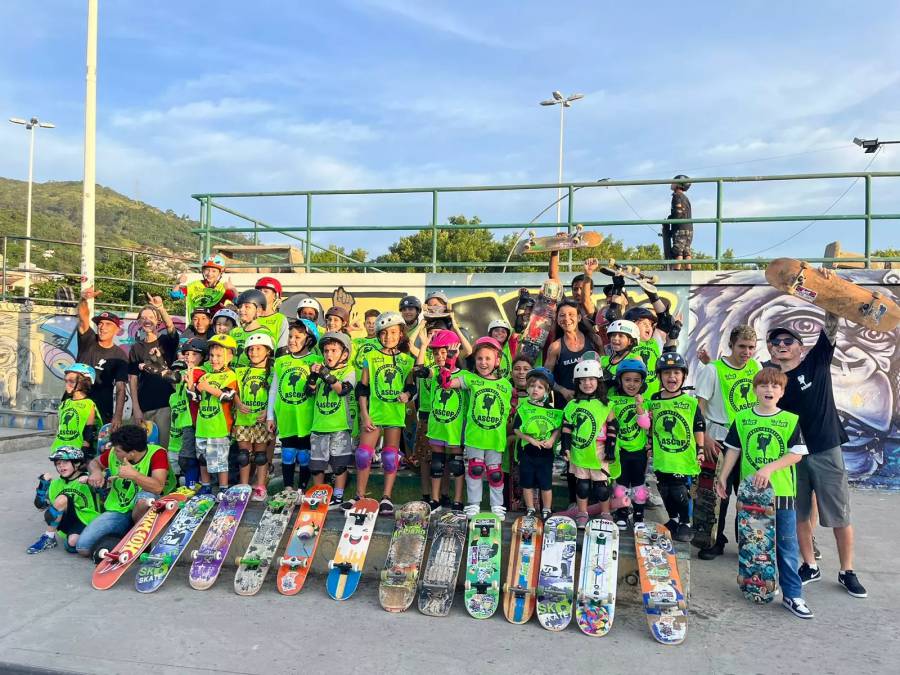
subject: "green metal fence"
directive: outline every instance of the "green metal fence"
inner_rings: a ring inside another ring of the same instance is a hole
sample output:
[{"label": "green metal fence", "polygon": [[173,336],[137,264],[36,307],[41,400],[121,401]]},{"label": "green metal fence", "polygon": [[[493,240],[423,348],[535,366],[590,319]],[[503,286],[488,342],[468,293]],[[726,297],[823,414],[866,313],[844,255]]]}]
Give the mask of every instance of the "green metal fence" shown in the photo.
[{"label": "green metal fence", "polygon": [[[308,190],[276,192],[230,193],[204,193],[191,195],[200,202],[200,227],[191,231],[200,235],[200,257],[208,257],[215,242],[225,240],[223,234],[251,233],[257,242],[261,233],[280,234],[303,244],[306,272],[319,271],[312,263],[313,251],[331,251],[313,243],[314,234],[341,231],[431,231],[432,249],[430,261],[416,261],[389,263],[362,261],[337,253],[335,263],[326,263],[329,270],[381,271],[411,268],[435,272],[441,267],[456,268],[478,267],[493,268],[510,268],[534,266],[535,262],[445,262],[438,259],[438,233],[443,230],[484,228],[490,230],[544,230],[564,226],[571,233],[578,222],[587,227],[634,226],[660,226],[660,220],[574,220],[576,197],[578,190],[642,186],[669,185],[673,179],[605,180],[587,183],[541,184],[336,190]],[[724,233],[727,225],[745,223],[816,221],[861,221],[864,228],[864,254],[858,258],[842,258],[843,262],[864,262],[868,268],[874,261],[897,261],[898,257],[873,257],[872,225],[874,221],[900,219],[899,213],[875,213],[872,207],[872,185],[874,179],[897,179],[899,172],[849,172],[833,173],[691,178],[691,184],[715,183],[716,189],[715,216],[665,221],[672,223],[715,224],[715,249],[713,257],[693,261],[720,269],[724,266],[763,265],[772,258],[723,258]],[[839,214],[823,213],[725,217],[725,184],[794,181],[854,179],[864,181],[864,206],[861,212]],[[561,224],[554,222],[537,222],[481,223],[477,225],[438,224],[438,210],[441,194],[554,190],[560,187],[564,190],[563,198],[567,203],[567,219]],[[431,197],[430,213],[424,214],[420,224],[364,224],[338,225],[314,222],[314,198],[343,196],[408,195],[425,193]],[[274,226],[225,206],[215,200],[238,198],[275,198],[280,197],[305,197],[305,217],[302,225]],[[249,223],[238,227],[216,227],[212,221],[217,210]],[[674,264],[676,260],[623,260],[626,264],[645,265]],[[804,258],[812,262],[833,262],[828,258]],[[884,242],[885,246],[900,244],[900,238],[893,242]],[[572,268],[571,250],[568,257],[568,267]],[[790,254],[786,250],[777,257]],[[243,267],[254,267],[251,262]]]}]

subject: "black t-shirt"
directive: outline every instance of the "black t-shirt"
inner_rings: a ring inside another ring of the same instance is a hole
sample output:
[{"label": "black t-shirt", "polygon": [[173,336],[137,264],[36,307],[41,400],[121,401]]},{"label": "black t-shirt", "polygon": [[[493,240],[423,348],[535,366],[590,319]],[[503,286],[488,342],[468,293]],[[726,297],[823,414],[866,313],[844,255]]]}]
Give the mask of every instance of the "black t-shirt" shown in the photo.
[{"label": "black t-shirt", "polygon": [[104,423],[111,422],[114,411],[114,389],[117,382],[127,382],[128,366],[128,357],[122,348],[117,345],[107,348],[101,347],[98,342],[97,334],[92,328],[84,333],[78,333],[78,350],[77,361],[95,367],[97,379],[89,395],[99,410]]},{"label": "black t-shirt", "polygon": [[[683,191],[675,190],[672,196],[671,207],[669,219],[688,219],[692,217],[692,212],[690,200]],[[693,232],[693,227],[692,223],[685,223],[681,224],[671,224],[671,230],[673,233],[677,231]]]},{"label": "black t-shirt", "polygon": [[151,343],[137,341],[132,345],[129,355],[129,374],[137,375],[138,385],[138,402],[142,411],[153,410],[169,407],[169,398],[174,390],[171,384],[157,374],[153,374],[142,371],[138,366],[142,363],[154,360],[154,354],[158,354],[156,361],[160,356],[167,366],[171,366],[176,357],[179,344],[179,335],[177,331],[172,334],[161,334],[156,341]]},{"label": "black t-shirt", "polygon": [[810,454],[837,447],[848,441],[848,437],[841,423],[834,399],[831,371],[831,364],[835,347],[830,342],[823,330],[815,345],[796,368],[785,373],[788,379],[785,393],[778,406],[799,416],[799,425]]},{"label": "black t-shirt", "polygon": [[201,334],[197,333],[197,332],[192,325],[185,328],[180,337],[182,341],[186,341],[196,337],[201,339],[208,340],[214,333],[211,325],[205,333]]}]

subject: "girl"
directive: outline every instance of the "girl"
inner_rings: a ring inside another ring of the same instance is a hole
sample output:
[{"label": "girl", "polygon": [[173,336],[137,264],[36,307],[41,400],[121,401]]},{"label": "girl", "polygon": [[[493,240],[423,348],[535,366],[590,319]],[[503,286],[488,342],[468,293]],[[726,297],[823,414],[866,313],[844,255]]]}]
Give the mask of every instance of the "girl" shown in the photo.
[{"label": "girl", "polygon": [[275,336],[258,321],[261,314],[267,307],[267,298],[260,290],[252,289],[241,292],[236,301],[240,325],[229,333],[235,340],[238,346],[238,353],[235,366],[249,366],[249,360],[244,350],[246,342],[253,335],[266,335],[270,337],[274,347]]},{"label": "girl", "polygon": [[529,357],[519,353],[512,361],[510,380],[513,388],[507,434],[507,451],[503,457],[503,466],[505,489],[505,505],[508,511],[516,511],[521,509],[522,503],[522,489],[519,483],[518,450],[518,440],[514,432],[514,426],[518,404],[528,399],[527,384],[527,376],[535,367],[533,362]]},{"label": "girl", "polygon": [[611,384],[614,379],[618,364],[630,355],[640,340],[640,332],[638,328],[633,322],[626,320],[620,320],[610,323],[606,330],[609,341],[607,348],[607,355],[601,356],[600,361],[603,372],[603,378],[606,382]]},{"label": "girl", "polygon": [[333,306],[325,313],[325,327],[327,332],[341,332],[349,335],[347,328],[350,318],[348,310],[340,306]]},{"label": "girl", "polygon": [[[632,350],[633,356],[644,362],[647,371],[646,386],[647,399],[659,390],[659,384],[655,373],[656,363],[662,352],[663,346],[667,338],[666,333],[658,328],[658,317],[654,311],[645,307],[632,307],[625,312],[624,319],[633,322],[639,330],[639,339]],[[658,301],[663,307],[662,302]]]},{"label": "girl", "polygon": [[213,335],[224,334],[229,334],[233,330],[239,326],[239,319],[238,315],[233,309],[227,308],[221,308],[213,316]]},{"label": "girl", "polygon": [[232,432],[238,446],[239,483],[249,484],[251,464],[257,468],[252,497],[252,501],[264,501],[267,497],[268,465],[268,452],[270,444],[274,442],[274,433],[267,428],[266,419],[269,392],[272,380],[273,359],[275,348],[271,336],[266,332],[256,332],[247,337],[244,353],[249,361],[249,366],[239,366],[236,370],[239,402]]},{"label": "girl", "polygon": [[503,318],[492,320],[488,326],[488,335],[498,341],[502,345],[501,359],[499,369],[499,376],[505,378],[510,377],[512,356],[510,352],[509,340],[512,333],[511,325]]},{"label": "girl", "polygon": [[51,453],[58,448],[68,446],[81,449],[86,457],[92,457],[98,429],[103,425],[99,412],[94,402],[87,396],[96,379],[96,372],[93,367],[80,363],[74,363],[65,368],[64,373],[65,391],[58,412],[58,431],[50,449]]}]

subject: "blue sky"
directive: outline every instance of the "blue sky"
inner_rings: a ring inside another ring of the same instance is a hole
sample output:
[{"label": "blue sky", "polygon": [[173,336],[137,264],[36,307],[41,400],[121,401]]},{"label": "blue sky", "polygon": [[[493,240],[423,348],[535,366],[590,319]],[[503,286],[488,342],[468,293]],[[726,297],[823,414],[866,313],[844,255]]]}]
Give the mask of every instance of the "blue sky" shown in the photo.
[{"label": "blue sky", "polygon": [[[698,176],[863,170],[871,159],[850,143],[854,136],[900,139],[897,3],[880,2],[707,3],[416,2],[411,0],[338,0],[328,3],[206,1],[139,3],[123,0],[101,0],[98,100],[98,182],[157,206],[198,217],[191,192],[351,188],[553,182],[557,171],[558,111],[537,105],[555,89],[587,95],[567,112],[565,179],[587,181],[599,178],[666,178],[679,171]],[[81,179],[86,2],[47,0],[39,4],[8,3],[0,33],[0,106],[5,117],[35,115],[55,122],[58,129],[38,133],[35,180]],[[726,215],[825,212],[850,182],[726,186]],[[428,224],[432,210],[426,197],[326,200],[314,207],[317,224]],[[577,220],[666,216],[669,196],[665,187],[581,191],[577,200]],[[440,218],[456,213],[477,214],[487,222],[526,222],[555,198],[555,191],[525,194],[454,195],[442,203]],[[835,224],[814,227],[764,254],[821,255],[824,242],[839,237],[847,248],[862,248],[861,229]],[[744,255],[773,246],[806,223],[730,227],[724,243]],[[0,176],[27,176],[27,138],[20,126],[0,125]],[[233,201],[229,204],[278,224],[302,226],[304,209],[299,200]],[[398,233],[317,234],[316,243],[336,242],[380,253]],[[875,185],[875,208],[900,212],[900,190],[883,180]],[[697,216],[714,216],[714,188],[697,185],[690,193]],[[862,184],[856,184],[833,210],[834,214],[862,211]],[[657,240],[647,228],[617,228],[611,233],[630,242]],[[877,156],[871,170],[895,170],[899,150],[889,147]],[[894,222],[877,225],[876,243],[900,246]],[[712,251],[712,226],[698,226],[694,246]]]}]

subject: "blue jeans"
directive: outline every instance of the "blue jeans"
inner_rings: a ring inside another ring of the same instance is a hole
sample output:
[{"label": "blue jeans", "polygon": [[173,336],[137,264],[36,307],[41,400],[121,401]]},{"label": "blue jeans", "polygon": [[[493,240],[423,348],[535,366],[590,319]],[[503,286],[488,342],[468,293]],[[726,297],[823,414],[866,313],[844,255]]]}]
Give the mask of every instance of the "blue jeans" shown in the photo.
[{"label": "blue jeans", "polygon": [[[97,516],[91,523],[87,525],[77,541],[76,550],[82,554],[90,554],[98,543],[105,537],[111,535],[121,538],[133,527],[132,511],[125,512],[107,511]],[[159,496],[145,491],[139,491],[136,496],[135,503],[144,499],[154,499]]]},{"label": "blue jeans", "polygon": [[802,583],[798,573],[799,563],[799,548],[796,527],[797,522],[796,513],[793,509],[777,509],[776,514],[776,557],[779,581],[784,598],[802,598]]}]

